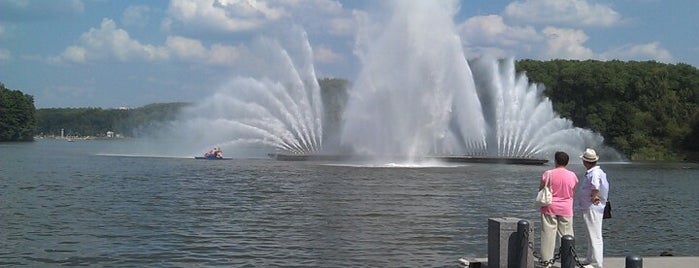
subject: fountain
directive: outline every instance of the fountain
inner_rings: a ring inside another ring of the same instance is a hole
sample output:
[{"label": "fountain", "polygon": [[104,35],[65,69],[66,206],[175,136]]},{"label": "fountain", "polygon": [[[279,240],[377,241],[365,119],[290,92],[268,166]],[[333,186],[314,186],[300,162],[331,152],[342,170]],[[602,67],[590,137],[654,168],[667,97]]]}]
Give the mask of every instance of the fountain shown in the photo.
[{"label": "fountain", "polygon": [[457,35],[452,18],[458,7],[455,2],[441,1],[391,1],[388,6],[392,13],[386,22],[370,23],[382,27],[362,32],[366,34],[357,40],[371,40],[366,44],[360,44],[359,55],[363,68],[352,90],[346,112],[342,140],[346,146],[353,148],[356,154],[390,158],[396,155],[407,157],[408,161],[427,156],[467,161],[460,156],[476,157],[480,160],[493,158],[504,159],[549,158],[557,149],[572,152],[584,151],[585,146],[596,146],[602,144],[601,136],[586,130],[573,127],[572,122],[561,118],[554,112],[550,101],[542,96],[543,86],[529,83],[525,75],[515,75],[514,59],[498,60],[485,56],[469,62],[463,52],[461,41]]},{"label": "fountain", "polygon": [[[290,34],[297,38],[291,38],[284,48],[277,40],[261,38],[251,45],[250,58],[245,59],[247,72],[254,73],[247,77],[239,76],[220,88],[216,94],[183,111],[180,121],[175,122],[171,128],[190,136],[195,136],[197,140],[207,142],[207,147],[213,142],[215,147],[234,148],[249,146],[261,146],[295,154],[305,154],[317,152],[322,148],[322,134],[321,113],[323,109],[320,97],[320,89],[312,63],[312,50],[304,31],[294,27]],[[290,46],[296,50],[289,50]]]},{"label": "fountain", "polygon": [[345,146],[352,147],[356,154],[380,157],[404,156],[410,161],[422,156],[446,153],[453,154],[464,154],[466,147],[483,152],[485,139],[485,123],[469,66],[465,58],[460,40],[455,31],[455,26],[451,20],[456,6],[444,4],[450,2],[407,1],[395,1],[391,3],[392,12],[389,21],[375,24],[384,26],[373,31],[363,31],[358,40],[371,40],[366,44],[360,44],[359,57],[363,67],[351,91],[345,114],[345,123],[342,132],[342,141]]},{"label": "fountain", "polygon": [[[275,150],[271,157],[281,160],[340,160],[352,157],[388,159],[412,162],[430,159],[464,162],[510,162],[541,165],[557,151],[581,152],[587,147],[599,147],[603,141],[601,136],[588,130],[574,127],[571,121],[560,117],[553,111],[551,101],[542,96],[543,86],[530,83],[524,74],[516,74],[513,59],[496,59],[485,56],[468,61],[452,20],[458,7],[456,1],[389,1],[387,6],[391,16],[375,16],[387,21],[367,21],[358,36],[357,54],[363,66],[351,89],[342,122],[340,152],[323,151],[322,107],[319,87],[313,70],[310,44],[301,30],[297,54],[290,53],[276,42],[269,40],[257,45],[264,60],[254,62],[265,66],[259,77],[236,78],[216,95],[188,111],[190,120],[199,122],[191,125],[215,124],[220,131],[216,138],[218,146],[237,146],[243,144],[263,145]],[[292,59],[295,54],[301,59]]]}]

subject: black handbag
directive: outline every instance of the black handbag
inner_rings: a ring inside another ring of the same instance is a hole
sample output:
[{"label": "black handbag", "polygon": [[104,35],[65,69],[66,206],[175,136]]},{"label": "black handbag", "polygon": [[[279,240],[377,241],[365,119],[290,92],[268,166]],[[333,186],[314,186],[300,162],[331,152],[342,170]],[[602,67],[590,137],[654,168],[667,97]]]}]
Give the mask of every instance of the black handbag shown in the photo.
[{"label": "black handbag", "polygon": [[612,218],[611,210],[612,210],[611,204],[610,201],[606,201],[606,202],[603,214],[603,219],[607,219]]}]

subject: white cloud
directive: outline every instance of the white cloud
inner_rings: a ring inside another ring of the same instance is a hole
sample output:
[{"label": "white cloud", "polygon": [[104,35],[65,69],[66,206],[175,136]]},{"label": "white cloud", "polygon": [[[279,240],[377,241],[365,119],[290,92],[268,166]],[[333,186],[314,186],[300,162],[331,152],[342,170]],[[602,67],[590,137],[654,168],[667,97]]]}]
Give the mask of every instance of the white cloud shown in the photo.
[{"label": "white cloud", "polygon": [[483,55],[489,55],[499,57],[509,57],[527,55],[535,55],[539,53],[544,44],[545,39],[544,35],[531,26],[515,26],[507,25],[501,16],[497,15],[488,15],[471,17],[459,25],[457,29],[464,45],[465,54],[469,57],[477,57]]},{"label": "white cloud", "polygon": [[168,57],[167,51],[161,48],[155,46],[142,44],[136,40],[131,39],[127,31],[123,29],[117,28],[113,20],[109,19],[103,19],[99,29],[92,28],[81,36],[80,40],[85,51],[85,60],[98,59],[113,58],[120,61],[143,60],[151,61],[164,59]]},{"label": "white cloud", "polygon": [[355,27],[355,21],[352,14],[355,10],[345,9],[339,1],[331,0],[194,0],[171,0],[167,12],[168,16],[161,21],[161,28],[167,32],[177,32],[181,35],[195,36],[216,35],[253,31],[258,32],[270,29],[285,29],[291,24],[302,25],[311,35],[316,34],[349,37],[353,35]]},{"label": "white cloud", "polygon": [[79,63],[83,63],[86,61],[86,57],[87,51],[85,48],[77,46],[71,46],[67,48],[66,48],[62,54],[61,53],[61,58],[62,58],[68,61]]},{"label": "white cloud", "polygon": [[219,6],[226,10],[226,12],[233,12],[233,14],[245,17],[257,17],[262,16],[269,20],[274,20],[278,19],[284,15],[285,11],[281,8],[271,8],[267,1],[249,0],[214,0],[214,6]]},{"label": "white cloud", "polygon": [[235,47],[218,44],[213,44],[209,50],[198,40],[177,36],[172,36],[167,38],[166,45],[167,49],[174,56],[182,60],[192,62],[202,62],[215,65],[226,65],[234,63],[240,51]]},{"label": "white cloud", "polygon": [[[476,16],[469,18],[457,27],[464,44],[466,55],[473,56],[487,54],[499,57],[518,56],[545,59],[609,59],[632,60],[654,60],[668,63],[673,61],[673,56],[657,42],[627,45],[601,53],[596,53],[590,48],[585,45],[590,37],[581,27],[586,26],[610,26],[621,21],[619,14],[608,6],[592,3],[585,0],[525,0],[514,2],[508,5],[504,13],[504,17],[497,15]],[[545,23],[542,29],[536,29],[529,23]],[[572,28],[551,26],[558,24],[567,24],[577,26]]]},{"label": "white cloud", "polygon": [[215,44],[211,46],[208,54],[209,56],[207,60],[208,63],[214,65],[229,65],[235,63],[240,53],[240,49],[236,47],[227,46],[219,44]]},{"label": "white cloud", "polygon": [[148,22],[149,18],[148,14],[151,10],[150,7],[143,5],[138,5],[132,6],[127,7],[123,14],[121,20],[124,25],[128,25],[145,26]]},{"label": "white cloud", "polygon": [[463,41],[469,45],[492,45],[512,47],[525,43],[537,41],[543,38],[539,35],[533,27],[529,26],[524,27],[512,26],[505,24],[502,17],[497,15],[489,15],[487,16],[477,16],[469,18],[458,26],[458,30]]},{"label": "white cloud", "polygon": [[170,52],[182,59],[201,59],[205,57],[207,51],[200,41],[183,37],[177,36],[172,36],[167,38],[166,45]]},{"label": "white cloud", "polygon": [[330,48],[322,46],[317,46],[313,48],[314,54],[314,60],[319,63],[335,63],[340,62],[344,59],[343,58],[341,54],[337,53]]},{"label": "white cloud", "polygon": [[652,43],[633,45],[628,45],[613,49],[601,54],[602,58],[610,60],[612,59],[627,60],[654,60],[660,62],[669,63],[673,62],[673,57],[669,51],[660,46],[659,42],[652,42]]},{"label": "white cloud", "polygon": [[273,21],[278,19],[285,15],[284,9],[270,7],[265,1],[245,0],[199,0],[195,1],[187,0],[172,0],[169,5],[168,12],[172,20],[180,22],[186,27],[192,29],[205,29],[224,32],[233,32],[254,30],[260,27],[269,21]]},{"label": "white cloud", "polygon": [[585,41],[587,41],[588,37],[582,30],[572,29],[566,29],[551,27],[547,27],[541,31],[546,37],[546,42],[547,46],[543,53],[545,57],[553,59],[555,58],[566,59],[589,59],[594,57],[594,53],[583,45]]},{"label": "white cloud", "polygon": [[58,57],[51,58],[50,61],[63,61],[77,63],[84,63],[90,61],[103,61],[116,60],[120,62],[138,62],[142,61],[149,62],[164,61],[175,59],[187,62],[216,65],[222,65],[233,64],[239,52],[236,47],[217,44],[211,45],[209,49],[198,40],[177,36],[169,36],[163,46],[144,44],[131,38],[126,30],[117,27],[113,20],[104,18],[99,29],[92,28],[81,36],[79,44],[67,47]]},{"label": "white cloud", "polygon": [[314,12],[325,14],[340,14],[344,12],[342,4],[336,1],[328,0],[280,0],[278,2],[288,6],[295,7],[301,9],[310,9]]},{"label": "white cloud", "polygon": [[600,26],[604,27],[611,26],[620,21],[621,17],[618,12],[606,5],[595,3],[590,3],[586,0],[525,0],[510,3],[506,8],[504,13],[507,18],[519,21],[534,23],[553,24],[560,24],[578,26]]},{"label": "white cloud", "polygon": [[352,14],[352,10],[345,10],[340,2],[331,0],[273,0],[269,2],[274,2],[284,7],[287,11],[289,17],[292,17],[295,22],[303,24],[305,29],[323,29],[333,35],[340,36],[346,36],[352,33],[354,28],[354,22]]}]

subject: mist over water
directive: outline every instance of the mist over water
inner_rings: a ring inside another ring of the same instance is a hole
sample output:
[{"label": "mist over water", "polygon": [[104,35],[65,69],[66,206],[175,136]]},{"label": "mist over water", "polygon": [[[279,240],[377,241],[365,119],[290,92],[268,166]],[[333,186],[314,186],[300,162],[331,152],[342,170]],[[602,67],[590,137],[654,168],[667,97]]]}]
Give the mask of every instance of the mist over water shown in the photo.
[{"label": "mist over water", "polygon": [[[213,146],[241,153],[243,148],[255,148],[259,151],[299,154],[351,154],[365,156],[416,159],[425,156],[479,156],[521,158],[552,158],[553,152],[561,150],[571,153],[583,152],[586,147],[603,148],[602,136],[588,130],[574,127],[570,120],[564,119],[554,112],[550,100],[542,95],[543,86],[529,82],[525,74],[516,74],[514,59],[495,59],[486,55],[469,61],[452,19],[459,7],[457,1],[386,1],[381,11],[362,18],[356,39],[356,54],[362,65],[354,82],[340,123],[339,146],[323,146],[323,110],[320,90],[315,73],[311,45],[304,31],[296,27],[282,39],[261,38],[250,46],[250,58],[245,58],[247,75],[237,74],[216,93],[183,113],[182,120],[173,123],[173,129],[204,150]],[[327,148],[343,148],[336,152]]]}]

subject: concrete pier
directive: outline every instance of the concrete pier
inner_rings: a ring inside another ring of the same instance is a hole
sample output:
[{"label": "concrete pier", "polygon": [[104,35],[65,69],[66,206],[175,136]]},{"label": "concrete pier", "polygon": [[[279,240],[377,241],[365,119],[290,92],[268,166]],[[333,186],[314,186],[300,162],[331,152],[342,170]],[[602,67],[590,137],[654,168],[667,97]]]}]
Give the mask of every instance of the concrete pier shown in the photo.
[{"label": "concrete pier", "polygon": [[[512,217],[503,217],[499,218],[489,218],[488,223],[488,256],[485,258],[479,258],[471,256],[465,256],[457,260],[463,267],[478,268],[494,268],[525,267],[530,268],[539,266],[531,252],[530,252],[522,245],[531,239],[526,232],[529,231],[529,223],[525,220]],[[613,256],[606,256],[604,259],[604,268],[628,268],[627,263],[631,267],[695,267],[699,268],[699,256],[663,256],[665,255],[645,256],[632,253],[624,257]],[[561,268],[563,261],[567,261],[566,267],[571,267],[575,266],[574,260],[571,260],[571,256],[562,256],[550,267]],[[574,247],[574,237],[567,235],[562,238],[560,251],[566,244],[571,253]],[[593,267],[589,265],[587,267]]]}]

